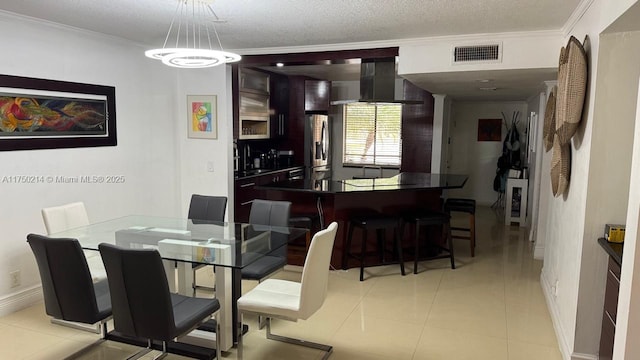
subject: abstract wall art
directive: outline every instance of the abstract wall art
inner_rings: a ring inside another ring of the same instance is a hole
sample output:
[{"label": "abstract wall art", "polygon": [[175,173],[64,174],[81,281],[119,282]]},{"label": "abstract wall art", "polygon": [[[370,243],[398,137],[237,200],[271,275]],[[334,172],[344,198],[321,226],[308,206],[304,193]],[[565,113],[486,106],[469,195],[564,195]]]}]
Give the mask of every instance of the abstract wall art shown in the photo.
[{"label": "abstract wall art", "polygon": [[4,75],[0,75],[0,151],[82,147],[117,146],[115,103],[115,87]]},{"label": "abstract wall art", "polygon": [[188,121],[188,138],[196,138],[217,139],[217,97],[214,95],[187,95]]}]

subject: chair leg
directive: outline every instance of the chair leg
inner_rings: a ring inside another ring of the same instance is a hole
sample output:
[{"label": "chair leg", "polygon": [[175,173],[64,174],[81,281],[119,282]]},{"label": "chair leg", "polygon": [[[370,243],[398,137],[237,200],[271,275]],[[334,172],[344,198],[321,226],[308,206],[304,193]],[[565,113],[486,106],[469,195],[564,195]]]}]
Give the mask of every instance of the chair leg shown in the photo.
[{"label": "chair leg", "polygon": [[[221,334],[220,321],[220,316],[219,318],[220,312],[218,311],[215,316],[216,326],[216,334]],[[222,359],[221,348],[220,344],[216,340],[216,360],[220,360]],[[242,332],[242,327],[241,325],[241,329],[240,333]]]},{"label": "chair leg", "polygon": [[475,235],[475,214],[470,214],[470,248],[471,256],[474,257],[475,255],[476,238]]},{"label": "chair leg", "polygon": [[364,266],[366,250],[367,237],[368,233],[365,227],[362,230],[362,242],[360,258],[360,281],[364,281]]},{"label": "chair leg", "polygon": [[243,313],[239,311],[238,316],[238,323],[239,325],[237,339],[237,359],[241,360],[243,357],[243,340],[242,342],[243,334]]},{"label": "chair leg", "polygon": [[415,231],[415,245],[414,266],[414,274],[417,274],[417,269],[419,256],[419,252],[420,232],[420,222],[416,220]]},{"label": "chair leg", "polygon": [[138,359],[142,357],[148,353],[152,351],[151,346],[151,339],[147,340],[147,348],[142,349],[134,354],[128,357],[127,360],[134,360]]},{"label": "chair leg", "polygon": [[448,243],[450,256],[451,264],[451,268],[455,270],[454,252],[453,241],[451,231],[450,222],[449,224],[448,222],[444,224],[444,230],[447,237],[447,241]]},{"label": "chair leg", "polygon": [[399,229],[395,228],[394,229],[394,241],[396,249],[397,249],[398,255],[397,255],[399,260],[401,271],[402,276],[405,276],[405,270],[403,256],[401,240],[398,236]]},{"label": "chair leg", "polygon": [[[274,334],[271,331],[271,319],[267,317],[266,331],[266,335],[267,339],[283,342],[306,347],[321,350],[325,352],[324,356],[321,359],[325,360],[329,358],[333,350],[332,346],[302,340],[283,336]],[[241,346],[239,340],[238,346],[238,350],[240,354]],[[240,355],[239,355],[238,359],[241,359]]]},{"label": "chair leg", "polygon": [[348,230],[348,234],[346,243],[343,251],[342,270],[346,270],[348,266],[348,258],[350,254],[351,250],[351,246],[354,228],[354,226],[350,224],[349,223]]}]

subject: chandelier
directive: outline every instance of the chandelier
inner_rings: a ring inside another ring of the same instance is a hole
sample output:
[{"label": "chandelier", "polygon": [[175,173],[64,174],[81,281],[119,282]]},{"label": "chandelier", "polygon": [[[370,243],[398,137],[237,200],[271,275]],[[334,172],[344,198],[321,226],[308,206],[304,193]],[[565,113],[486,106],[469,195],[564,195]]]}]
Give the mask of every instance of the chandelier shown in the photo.
[{"label": "chandelier", "polygon": [[[240,60],[241,56],[234,53],[223,51],[219,36],[215,27],[215,21],[220,21],[210,4],[197,0],[179,0],[162,48],[144,51],[147,57],[160,60],[166,65],[181,68],[200,68],[211,67]],[[215,35],[219,49],[214,49],[212,45],[212,34]],[[175,46],[170,48],[174,38],[175,38]]]}]

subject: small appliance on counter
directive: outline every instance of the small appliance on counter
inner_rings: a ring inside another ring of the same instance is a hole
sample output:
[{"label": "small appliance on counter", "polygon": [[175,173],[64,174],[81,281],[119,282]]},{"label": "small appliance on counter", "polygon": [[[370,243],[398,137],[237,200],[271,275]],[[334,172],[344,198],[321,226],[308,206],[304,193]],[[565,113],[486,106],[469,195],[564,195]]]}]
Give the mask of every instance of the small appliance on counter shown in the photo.
[{"label": "small appliance on counter", "polygon": [[277,156],[279,167],[282,168],[290,167],[294,166],[294,151],[292,150],[282,150],[277,152]]},{"label": "small appliance on counter", "polygon": [[625,225],[607,224],[605,226],[605,238],[608,242],[615,243],[623,243],[625,235]]}]

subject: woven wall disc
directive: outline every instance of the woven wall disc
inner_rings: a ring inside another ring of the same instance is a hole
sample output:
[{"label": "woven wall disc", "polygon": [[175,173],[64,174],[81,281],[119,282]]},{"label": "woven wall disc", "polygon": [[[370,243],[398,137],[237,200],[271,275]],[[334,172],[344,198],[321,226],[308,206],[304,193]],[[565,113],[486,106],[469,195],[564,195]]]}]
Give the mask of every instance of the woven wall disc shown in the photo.
[{"label": "woven wall disc", "polygon": [[587,57],[583,46],[573,35],[569,40],[564,52],[561,51],[558,84],[558,90],[556,102],[556,135],[559,139],[561,144],[568,144],[575,133],[582,118],[582,113],[585,97],[588,73],[587,64]]},{"label": "woven wall disc", "polygon": [[550,171],[552,187],[552,191],[555,197],[558,197],[564,194],[569,185],[570,175],[571,149],[571,144],[561,144],[557,136],[554,139],[551,163],[551,171]]},{"label": "woven wall disc", "polygon": [[555,115],[556,95],[557,87],[554,86],[549,97],[547,101],[545,112],[543,127],[543,139],[545,151],[547,152],[551,150],[553,146],[553,142],[555,134]]}]

